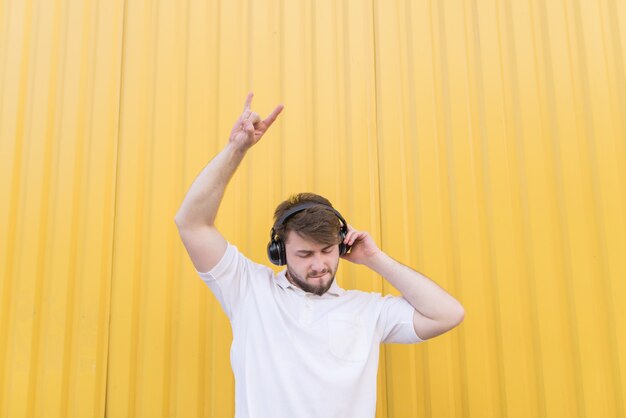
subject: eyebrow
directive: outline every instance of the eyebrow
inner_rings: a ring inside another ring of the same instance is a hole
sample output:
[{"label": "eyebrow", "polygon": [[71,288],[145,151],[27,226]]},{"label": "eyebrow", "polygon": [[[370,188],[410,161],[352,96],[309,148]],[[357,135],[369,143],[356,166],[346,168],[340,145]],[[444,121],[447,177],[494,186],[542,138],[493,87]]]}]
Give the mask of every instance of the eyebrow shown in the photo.
[{"label": "eyebrow", "polygon": [[[312,250],[308,250],[300,249],[302,250],[297,250],[296,253],[301,254],[309,254],[315,252]],[[336,244],[332,244],[322,248],[321,252],[322,251],[324,251],[328,249],[333,247]]]}]

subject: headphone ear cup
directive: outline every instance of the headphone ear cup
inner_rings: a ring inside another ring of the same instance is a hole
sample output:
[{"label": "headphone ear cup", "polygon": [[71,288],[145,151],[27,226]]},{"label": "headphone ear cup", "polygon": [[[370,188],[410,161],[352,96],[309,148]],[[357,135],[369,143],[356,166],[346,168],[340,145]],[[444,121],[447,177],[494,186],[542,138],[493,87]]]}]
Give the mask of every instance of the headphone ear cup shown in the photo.
[{"label": "headphone ear cup", "polygon": [[278,238],[276,241],[279,257],[279,266],[282,266],[287,264],[286,260],[286,256],[285,245],[282,239]]},{"label": "headphone ear cup", "polygon": [[278,266],[286,265],[286,256],[283,242],[280,238],[276,238],[269,242],[267,249],[268,257],[272,263]]},{"label": "headphone ear cup", "polygon": [[347,235],[345,230],[342,228],[340,235],[341,237],[341,241],[339,245],[339,254],[340,256],[344,255],[348,252],[349,248],[348,245],[343,242],[345,239],[346,235]]},{"label": "headphone ear cup", "polygon": [[274,240],[272,240],[268,243],[267,250],[268,257],[272,264],[278,265],[279,261],[279,257],[277,251],[276,244]]}]

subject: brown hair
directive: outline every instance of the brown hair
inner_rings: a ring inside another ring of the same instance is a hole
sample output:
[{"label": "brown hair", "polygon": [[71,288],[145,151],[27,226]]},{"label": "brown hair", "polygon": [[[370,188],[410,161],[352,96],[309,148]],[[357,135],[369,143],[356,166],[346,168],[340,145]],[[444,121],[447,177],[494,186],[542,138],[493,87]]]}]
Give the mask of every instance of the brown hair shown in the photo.
[{"label": "brown hair", "polygon": [[[303,237],[322,244],[338,244],[340,240],[340,236],[341,222],[334,212],[328,208],[332,208],[331,202],[327,199],[319,195],[311,193],[300,193],[292,196],[277,206],[274,215],[274,231],[284,242],[288,231],[293,231]],[[288,211],[297,205],[310,202],[320,204],[315,206],[307,208],[291,216],[281,225],[276,225],[276,222]]]}]

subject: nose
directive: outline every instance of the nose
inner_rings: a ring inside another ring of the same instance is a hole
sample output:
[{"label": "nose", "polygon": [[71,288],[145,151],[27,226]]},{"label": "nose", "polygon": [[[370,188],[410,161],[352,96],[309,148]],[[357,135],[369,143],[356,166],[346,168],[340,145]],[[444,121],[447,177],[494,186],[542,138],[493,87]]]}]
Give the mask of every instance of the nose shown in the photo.
[{"label": "nose", "polygon": [[311,265],[310,267],[313,272],[319,272],[323,270],[324,270],[325,266],[324,259],[321,253],[315,253],[312,257],[311,261]]}]

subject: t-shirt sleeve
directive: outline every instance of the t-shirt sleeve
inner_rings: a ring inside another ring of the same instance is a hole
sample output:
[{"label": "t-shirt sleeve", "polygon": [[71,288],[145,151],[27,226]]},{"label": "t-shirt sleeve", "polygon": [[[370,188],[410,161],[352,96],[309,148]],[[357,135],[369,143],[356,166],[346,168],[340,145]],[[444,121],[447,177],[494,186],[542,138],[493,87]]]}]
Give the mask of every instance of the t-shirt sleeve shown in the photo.
[{"label": "t-shirt sleeve", "polygon": [[382,308],[378,324],[382,343],[389,343],[412,344],[424,341],[415,333],[413,322],[414,309],[412,305],[402,297],[388,295],[382,298]]},{"label": "t-shirt sleeve", "polygon": [[196,271],[199,276],[208,286],[217,299],[229,319],[233,319],[240,305],[248,292],[251,272],[257,268],[257,265],[240,253],[235,246],[229,244],[223,256],[213,269],[207,272],[202,272]]}]

